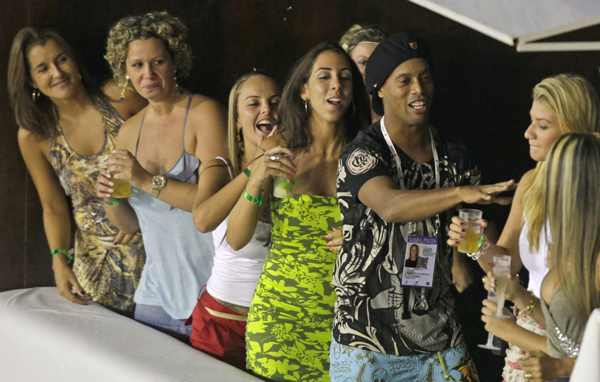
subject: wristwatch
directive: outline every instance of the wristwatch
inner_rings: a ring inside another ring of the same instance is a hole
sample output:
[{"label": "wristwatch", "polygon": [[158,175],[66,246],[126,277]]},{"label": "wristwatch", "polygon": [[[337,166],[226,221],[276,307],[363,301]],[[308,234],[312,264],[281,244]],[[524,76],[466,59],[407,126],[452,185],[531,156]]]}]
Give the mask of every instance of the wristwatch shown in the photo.
[{"label": "wristwatch", "polygon": [[157,175],[152,178],[152,183],[153,189],[152,187],[151,195],[156,198],[158,198],[159,194],[165,186],[167,181],[165,177],[163,176]]}]

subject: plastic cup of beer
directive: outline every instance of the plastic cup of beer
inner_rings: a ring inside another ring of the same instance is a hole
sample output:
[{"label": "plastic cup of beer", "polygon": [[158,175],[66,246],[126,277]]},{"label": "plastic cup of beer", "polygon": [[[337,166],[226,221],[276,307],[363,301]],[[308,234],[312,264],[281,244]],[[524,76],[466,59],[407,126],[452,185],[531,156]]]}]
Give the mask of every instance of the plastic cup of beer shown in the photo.
[{"label": "plastic cup of beer", "polygon": [[505,299],[505,295],[509,280],[508,281],[508,277],[510,273],[511,263],[511,259],[510,255],[494,255],[493,260],[493,275],[496,280],[496,292],[498,307],[497,313],[491,317],[502,318],[510,318],[510,316],[503,314],[503,311]]},{"label": "plastic cup of beer", "polygon": [[466,227],[465,239],[458,244],[458,251],[462,253],[473,253],[478,251],[480,237],[483,232],[483,227],[473,222],[483,219],[482,218],[482,211],[475,209],[459,209],[459,218],[463,220],[467,224]]},{"label": "plastic cup of beer", "polygon": [[132,195],[131,194],[131,185],[128,180],[120,179],[116,179],[112,176],[111,180],[114,184],[112,187],[114,191],[113,190],[112,197],[115,198],[119,199],[122,198],[127,198]]}]

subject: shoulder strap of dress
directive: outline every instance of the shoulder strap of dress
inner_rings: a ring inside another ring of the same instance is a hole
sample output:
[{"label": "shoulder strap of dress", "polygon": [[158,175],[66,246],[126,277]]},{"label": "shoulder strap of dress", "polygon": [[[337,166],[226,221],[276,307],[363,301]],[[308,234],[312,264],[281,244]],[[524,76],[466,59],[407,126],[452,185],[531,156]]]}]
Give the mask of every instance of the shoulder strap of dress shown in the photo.
[{"label": "shoulder strap of dress", "polygon": [[194,96],[194,94],[190,94],[190,96],[186,112],[183,129],[182,142],[183,151],[185,152],[185,134],[187,122],[191,105],[192,100]]},{"label": "shoulder strap of dress", "polygon": [[227,159],[219,156],[214,159],[218,159],[222,161],[226,164],[230,177],[231,180],[235,179],[234,178],[233,167],[232,169],[231,162]]},{"label": "shoulder strap of dress", "polygon": [[144,112],[140,125],[140,127],[136,143],[135,151],[134,156],[137,157],[137,155],[142,129],[144,123],[145,117],[147,110],[147,106],[146,109]]}]

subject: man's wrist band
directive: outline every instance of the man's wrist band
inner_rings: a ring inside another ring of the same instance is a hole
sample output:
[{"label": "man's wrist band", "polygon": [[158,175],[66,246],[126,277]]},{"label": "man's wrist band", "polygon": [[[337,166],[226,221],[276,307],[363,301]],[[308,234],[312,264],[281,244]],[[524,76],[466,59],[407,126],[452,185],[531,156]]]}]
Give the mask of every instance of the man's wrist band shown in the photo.
[{"label": "man's wrist band", "polygon": [[105,202],[107,205],[111,205],[112,206],[117,205],[120,201],[120,199],[115,199],[114,201],[110,202],[109,202],[105,200]]},{"label": "man's wrist band", "polygon": [[251,174],[250,170],[247,168],[246,167],[243,171],[244,174],[249,178],[250,178],[250,174]]},{"label": "man's wrist band", "polygon": [[253,197],[247,193],[246,189],[244,189],[243,194],[246,199],[253,203],[258,203],[260,207],[261,205],[262,207],[262,190],[261,192],[261,196],[257,197]]},{"label": "man's wrist band", "polygon": [[74,260],[73,259],[73,256],[67,251],[65,249],[59,248],[54,250],[53,250],[51,254],[53,259],[56,254],[61,253],[70,261]]}]

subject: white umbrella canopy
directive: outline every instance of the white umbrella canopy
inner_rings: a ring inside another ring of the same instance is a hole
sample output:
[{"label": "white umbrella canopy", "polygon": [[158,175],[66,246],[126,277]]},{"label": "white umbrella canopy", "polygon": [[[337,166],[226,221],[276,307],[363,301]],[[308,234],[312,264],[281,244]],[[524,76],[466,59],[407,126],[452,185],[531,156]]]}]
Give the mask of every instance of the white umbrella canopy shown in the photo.
[{"label": "white umbrella canopy", "polygon": [[546,42],[535,42],[535,41],[600,24],[600,0],[408,0],[414,3],[514,47],[520,52],[600,50],[600,41]]}]

